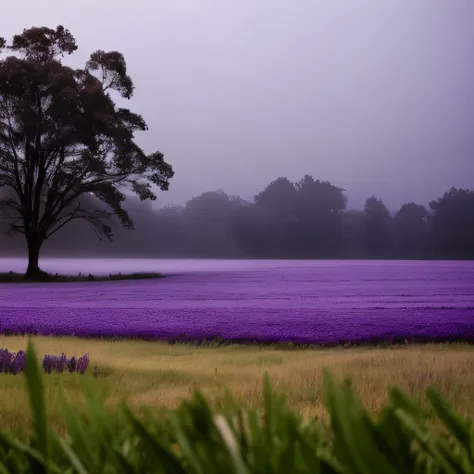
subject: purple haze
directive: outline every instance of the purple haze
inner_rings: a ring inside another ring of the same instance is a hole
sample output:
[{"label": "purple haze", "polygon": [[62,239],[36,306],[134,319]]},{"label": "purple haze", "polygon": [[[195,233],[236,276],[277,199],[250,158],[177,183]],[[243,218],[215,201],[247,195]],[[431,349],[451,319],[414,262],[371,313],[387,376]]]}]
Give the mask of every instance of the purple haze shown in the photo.
[{"label": "purple haze", "polygon": [[[218,337],[235,340],[288,341],[307,343],[333,343],[407,338],[430,339],[474,339],[474,262],[255,261],[180,261],[173,272],[173,261],[102,260],[98,264],[102,272],[116,271],[167,270],[170,276],[160,280],[88,283],[0,285],[0,331],[7,333],[19,332],[84,336],[123,336],[162,339],[196,339]],[[43,266],[49,270],[77,269],[84,264],[58,260],[48,262]],[[87,264],[88,271],[93,271],[90,260]]]}]

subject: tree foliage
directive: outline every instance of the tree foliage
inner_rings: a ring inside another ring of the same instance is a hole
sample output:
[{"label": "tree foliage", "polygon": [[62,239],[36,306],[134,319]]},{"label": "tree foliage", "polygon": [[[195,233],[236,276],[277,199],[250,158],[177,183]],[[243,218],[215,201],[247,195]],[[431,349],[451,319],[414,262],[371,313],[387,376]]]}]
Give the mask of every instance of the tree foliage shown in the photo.
[{"label": "tree foliage", "polygon": [[392,218],[383,201],[373,196],[366,200],[364,208],[364,242],[366,255],[372,257],[390,257],[391,241],[390,243]]},{"label": "tree foliage", "polygon": [[[472,191],[452,189],[433,202],[429,209],[412,202],[404,204],[394,213],[389,212],[383,201],[371,199],[365,211],[346,209],[344,191],[323,181],[302,178],[317,189],[300,194],[299,182],[293,183],[295,193],[285,184],[288,204],[276,193],[277,203],[248,201],[219,191],[209,191],[188,201],[183,207],[170,206],[155,210],[148,201],[148,206],[137,198],[129,198],[122,205],[134,220],[136,232],[117,229],[112,244],[98,246],[94,234],[76,220],[47,242],[44,251],[51,255],[171,257],[284,258],[399,258],[403,259],[450,258],[459,259],[474,258],[474,200]],[[20,252],[20,236],[7,238],[0,235],[0,250],[11,255]],[[97,205],[97,198],[87,195],[83,200],[83,205],[92,208]]]},{"label": "tree foliage", "polygon": [[299,249],[312,249],[302,252],[302,256],[309,257],[321,257],[328,256],[333,257],[339,254],[342,241],[342,212],[346,208],[347,200],[343,189],[333,185],[328,181],[315,180],[311,175],[307,175],[294,185],[297,192],[297,204],[296,214],[298,218],[300,230]]},{"label": "tree foliage", "polygon": [[226,252],[236,253],[232,248],[232,235],[231,222],[235,212],[239,207],[241,202],[240,198],[229,196],[221,190],[211,192],[206,192],[189,200],[184,208],[182,212],[182,220],[186,234],[187,240],[187,244],[191,252],[206,256],[226,256],[224,255],[219,255],[220,243],[224,241],[228,241]]},{"label": "tree foliage", "polygon": [[[133,82],[127,71],[125,59],[121,53],[98,50],[92,54],[82,69],[74,69],[62,63],[63,57],[77,51],[75,39],[66,28],[59,26],[55,29],[43,27],[26,29],[9,43],[2,39],[0,43],[5,53],[0,62],[0,186],[7,190],[0,203],[0,207],[11,232],[19,232],[25,235],[29,251],[29,271],[37,273],[39,251],[44,241],[73,220],[82,219],[91,224],[98,235],[112,239],[111,214],[115,215],[125,227],[133,228],[133,222],[122,206],[128,191],[136,194],[141,200],[156,199],[152,186],[167,191],[173,171],[160,152],[146,154],[135,141],[135,133],[147,130],[146,122],[141,116],[117,105],[113,98],[114,94],[123,99],[131,99],[134,89]],[[102,207],[85,207],[82,198],[86,195],[93,195],[103,203]]]},{"label": "tree foliage", "polygon": [[426,251],[429,226],[427,226],[429,214],[425,207],[415,203],[411,202],[402,205],[400,209],[396,212],[394,219],[395,223],[395,242],[397,254],[413,257],[422,256]]},{"label": "tree foliage", "polygon": [[474,191],[465,189],[452,188],[438,199],[430,202],[430,207],[433,212],[432,222],[433,232],[433,245],[436,252],[445,257],[458,258],[474,258]]},{"label": "tree foliage", "polygon": [[[78,221],[72,223],[55,235],[46,243],[44,251],[50,255],[75,256],[205,257],[248,258],[396,258],[405,259],[450,258],[459,259],[474,258],[474,200],[470,198],[473,192],[448,192],[433,202],[434,209],[410,202],[402,205],[395,213],[390,213],[383,202],[375,205],[386,211],[376,213],[371,205],[367,213],[363,210],[339,209],[324,203],[332,201],[321,191],[330,188],[320,187],[320,198],[308,199],[296,192],[292,206],[279,213],[279,204],[259,204],[226,194],[222,191],[209,191],[188,201],[184,206],[168,206],[157,210],[149,203],[140,202],[138,198],[128,198],[123,204],[124,208],[133,219],[136,230],[132,232],[118,228],[114,233],[114,243],[101,246],[92,232]],[[21,255],[21,236],[9,237],[0,235],[0,251],[9,255]],[[97,199],[87,194],[82,204],[91,208],[97,205]],[[341,204],[345,202],[344,192],[340,190],[343,200],[337,199]],[[370,246],[370,238],[374,239],[375,246]]]}]

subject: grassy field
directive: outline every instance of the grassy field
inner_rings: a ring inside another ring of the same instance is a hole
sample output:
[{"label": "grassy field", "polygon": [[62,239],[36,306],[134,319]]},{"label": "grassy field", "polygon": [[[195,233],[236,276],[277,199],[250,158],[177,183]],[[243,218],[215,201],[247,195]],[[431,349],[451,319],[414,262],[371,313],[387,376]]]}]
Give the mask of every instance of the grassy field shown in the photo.
[{"label": "grassy field", "polygon": [[[261,403],[263,374],[267,370],[275,387],[286,393],[290,404],[305,415],[325,416],[321,398],[321,370],[326,367],[338,378],[352,376],[356,391],[370,410],[376,411],[385,400],[387,388],[395,384],[401,386],[411,395],[417,395],[428,385],[435,386],[452,401],[461,414],[474,416],[474,347],[466,344],[412,345],[388,348],[338,348],[311,350],[298,349],[284,350],[270,347],[246,346],[197,347],[183,344],[171,345],[163,343],[138,341],[105,341],[70,338],[36,337],[32,339],[39,355],[66,353],[68,357],[90,352],[91,365],[86,376],[64,374],[49,375],[45,377],[50,423],[61,428],[61,420],[57,404],[58,388],[62,386],[69,401],[80,407],[83,401],[82,386],[89,379],[98,391],[108,393],[107,408],[112,409],[123,400],[136,407],[145,404],[160,407],[173,407],[197,388],[209,396],[218,404],[223,398],[227,388],[244,404],[251,407]],[[0,375],[0,427],[5,428],[21,428],[29,425],[29,412],[23,376]],[[12,336],[0,336],[0,347],[15,351],[26,348],[27,338]]]},{"label": "grassy field", "polygon": [[85,282],[115,281],[130,280],[156,279],[165,277],[161,274],[157,273],[136,273],[124,274],[94,275],[91,274],[67,275],[52,274],[43,272],[37,277],[32,279],[25,277],[23,273],[8,272],[6,273],[0,273],[0,283],[62,283]]}]

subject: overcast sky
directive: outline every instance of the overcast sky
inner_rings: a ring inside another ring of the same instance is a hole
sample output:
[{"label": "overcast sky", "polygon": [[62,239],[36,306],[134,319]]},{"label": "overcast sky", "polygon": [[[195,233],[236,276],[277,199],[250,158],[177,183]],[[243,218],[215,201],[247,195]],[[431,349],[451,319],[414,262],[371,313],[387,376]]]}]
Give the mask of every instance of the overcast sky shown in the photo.
[{"label": "overcast sky", "polygon": [[19,0],[2,5],[0,36],[9,37],[26,27],[63,25],[75,35],[80,48],[71,61],[80,66],[95,49],[118,50],[124,54],[137,91],[128,106],[146,118],[151,130],[137,138],[146,151],[160,150],[177,171],[169,192],[159,194],[159,203],[179,203],[205,190],[220,189],[249,198],[280,175],[296,180],[308,173],[346,188],[350,207],[360,207],[367,196],[374,194],[383,199],[392,210],[403,202],[413,200],[424,204],[452,186],[474,188],[474,0],[113,0]]}]

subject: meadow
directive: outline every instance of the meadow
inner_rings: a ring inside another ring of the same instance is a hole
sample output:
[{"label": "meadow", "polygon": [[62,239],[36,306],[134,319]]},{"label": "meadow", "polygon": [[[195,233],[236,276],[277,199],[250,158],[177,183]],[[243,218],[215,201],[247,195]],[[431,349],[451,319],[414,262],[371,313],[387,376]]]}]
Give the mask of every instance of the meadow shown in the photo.
[{"label": "meadow", "polygon": [[[47,353],[58,354],[64,352],[69,356],[89,353],[91,364],[86,375],[70,374],[51,374],[44,377],[50,426],[62,430],[63,424],[57,401],[61,386],[68,400],[80,411],[84,401],[83,385],[92,380],[96,393],[107,394],[107,407],[114,412],[122,400],[137,408],[145,404],[155,409],[174,408],[196,390],[202,391],[217,407],[225,400],[226,391],[230,390],[243,407],[262,407],[263,372],[267,371],[274,387],[287,396],[289,405],[307,418],[311,416],[325,417],[322,396],[322,369],[327,368],[339,381],[347,376],[352,378],[355,391],[369,410],[375,414],[386,401],[388,388],[396,384],[417,398],[426,386],[434,386],[451,401],[461,415],[474,416],[474,346],[466,344],[434,344],[395,346],[387,348],[366,347],[319,349],[293,349],[276,346],[233,345],[214,347],[210,344],[205,346],[127,340],[117,341],[53,337],[32,337],[39,358]],[[0,397],[0,427],[16,430],[29,426],[30,420],[24,376],[2,375]],[[0,336],[0,347],[7,347],[11,350],[25,349],[29,338],[14,336]]]},{"label": "meadow", "polygon": [[[147,405],[161,409],[173,407],[196,390],[200,390],[219,406],[229,389],[245,407],[261,405],[263,373],[267,370],[275,388],[287,394],[290,406],[305,416],[324,416],[321,392],[321,372],[326,367],[338,378],[353,377],[355,390],[369,410],[376,413],[385,401],[389,386],[397,385],[417,397],[427,385],[433,385],[452,401],[461,414],[474,416],[474,346],[467,343],[439,343],[446,340],[474,340],[474,264],[470,262],[209,261],[135,260],[44,260],[42,268],[53,273],[76,274],[93,270],[95,275],[141,272],[166,274],[163,279],[138,281],[0,284],[0,347],[15,351],[26,348],[27,338],[18,334],[38,334],[33,339],[39,355],[65,353],[69,357],[89,353],[91,364],[85,376],[74,374],[49,374],[45,379],[50,421],[60,429],[63,422],[56,403],[60,386],[74,406],[81,407],[83,402],[83,381],[92,379],[96,392],[109,394],[107,405],[113,411],[123,399],[135,407]],[[27,398],[22,376],[1,375],[0,425],[14,429],[28,426]],[[185,341],[217,338],[241,342],[218,345],[211,342],[199,346]],[[3,259],[1,271],[19,271],[21,262]],[[375,341],[384,345],[355,347],[351,344]],[[406,342],[429,339],[438,343],[419,345]],[[313,347],[303,348],[292,343],[303,343]],[[332,349],[313,345],[336,345]],[[389,345],[394,341],[405,341],[400,345]]]},{"label": "meadow", "polygon": [[[185,340],[222,338],[235,341],[268,343],[287,341],[309,344],[338,344],[350,342],[417,340],[474,340],[474,262],[340,261],[292,261],[242,260],[233,261],[203,260],[49,260],[45,259],[41,264],[44,270],[60,274],[159,273],[166,275],[163,279],[107,282],[0,284],[0,332],[7,334],[23,333],[49,335],[71,335],[85,337],[129,337],[146,339]],[[20,271],[21,261],[1,260],[2,271]]]}]

